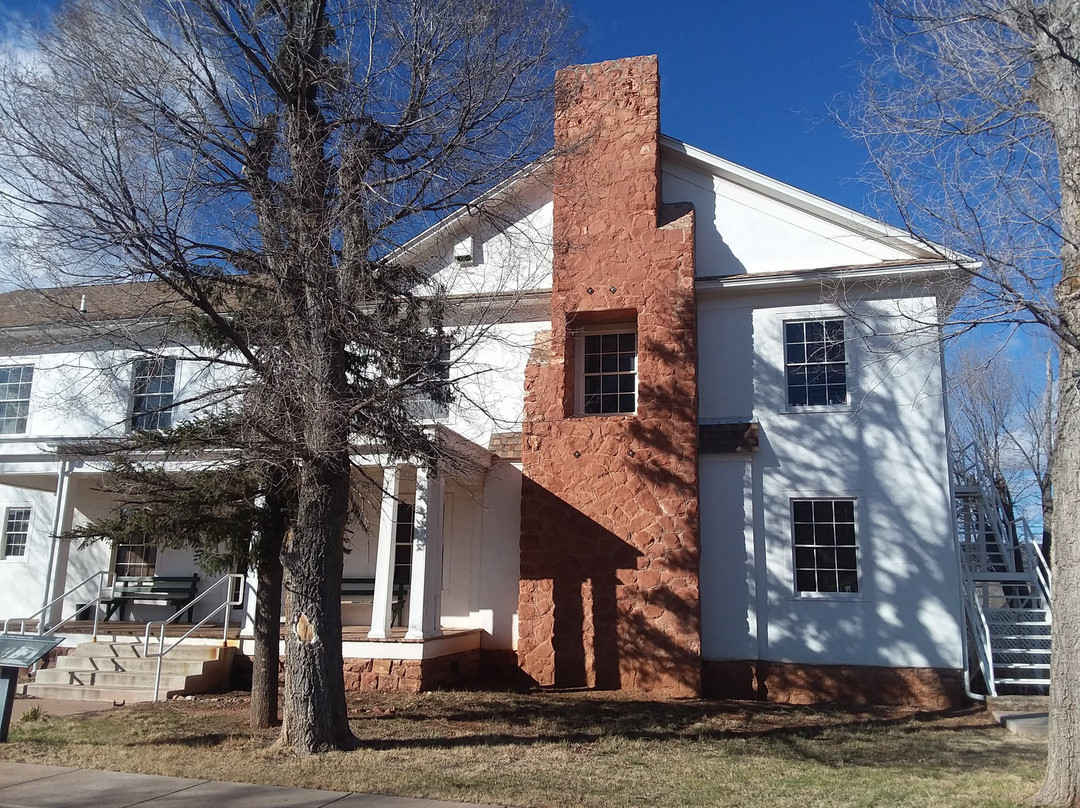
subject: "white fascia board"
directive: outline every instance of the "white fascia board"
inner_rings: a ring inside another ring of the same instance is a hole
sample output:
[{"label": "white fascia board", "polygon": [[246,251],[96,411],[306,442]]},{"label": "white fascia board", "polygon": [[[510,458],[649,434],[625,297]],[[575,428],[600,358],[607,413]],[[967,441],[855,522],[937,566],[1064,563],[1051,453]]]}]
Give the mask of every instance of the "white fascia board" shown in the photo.
[{"label": "white fascia board", "polygon": [[971,264],[973,259],[943,246],[917,239],[905,230],[890,225],[722,158],[666,135],[660,135],[660,146],[670,155],[703,167],[712,174],[735,184],[754,191],[809,214],[909,252],[913,259],[940,259],[958,264]]},{"label": "white fascia board", "polygon": [[519,170],[509,177],[439,221],[408,241],[388,253],[385,259],[388,263],[392,263],[411,253],[422,251],[425,245],[431,241],[453,231],[475,214],[480,207],[496,203],[508,196],[520,184],[539,175],[542,170],[552,165],[553,153],[548,153],[539,159]]},{"label": "white fascia board", "polygon": [[[746,290],[768,290],[814,286],[831,283],[897,281],[920,279],[947,281],[962,275],[965,269],[950,261],[939,261],[885,266],[844,267],[769,274],[765,273],[755,273],[696,279],[695,289],[700,293]],[[979,264],[969,263],[964,268],[975,268]]]}]

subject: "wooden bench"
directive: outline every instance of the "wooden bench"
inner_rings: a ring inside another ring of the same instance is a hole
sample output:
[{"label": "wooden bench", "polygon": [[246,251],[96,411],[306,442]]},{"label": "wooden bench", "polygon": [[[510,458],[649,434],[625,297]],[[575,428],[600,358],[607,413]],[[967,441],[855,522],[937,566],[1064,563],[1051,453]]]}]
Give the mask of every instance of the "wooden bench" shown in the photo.
[{"label": "wooden bench", "polygon": [[[373,604],[375,589],[375,579],[371,577],[352,577],[341,579],[341,602]],[[401,582],[394,582],[392,586],[391,624],[396,626],[400,625],[408,589],[408,584]]]},{"label": "wooden bench", "polygon": [[[103,620],[108,621],[113,614],[118,612],[120,622],[125,619],[127,604],[131,602],[148,602],[171,605],[175,612],[186,606],[195,598],[199,577],[197,573],[189,576],[117,576],[111,588],[111,596],[102,599],[107,608]],[[193,622],[193,606],[187,609],[187,622]]]}]

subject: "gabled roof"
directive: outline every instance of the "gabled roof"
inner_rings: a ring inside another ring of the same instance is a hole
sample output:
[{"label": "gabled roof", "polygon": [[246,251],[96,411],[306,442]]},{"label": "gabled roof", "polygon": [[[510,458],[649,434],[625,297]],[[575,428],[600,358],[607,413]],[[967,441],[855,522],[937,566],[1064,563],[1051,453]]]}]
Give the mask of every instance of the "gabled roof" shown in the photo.
[{"label": "gabled roof", "polygon": [[[910,263],[936,263],[973,264],[973,259],[943,246],[917,239],[905,230],[897,228],[848,208],[715,155],[669,136],[660,135],[660,146],[664,156],[687,163],[698,169],[796,210],[870,240],[885,244],[910,257]],[[896,265],[895,260],[880,263]]]}]

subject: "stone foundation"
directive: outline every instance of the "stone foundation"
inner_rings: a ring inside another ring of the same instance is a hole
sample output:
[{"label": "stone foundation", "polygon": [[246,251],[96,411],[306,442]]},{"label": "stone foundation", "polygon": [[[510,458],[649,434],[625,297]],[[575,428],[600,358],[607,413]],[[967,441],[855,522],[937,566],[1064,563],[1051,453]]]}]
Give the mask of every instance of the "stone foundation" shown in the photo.
[{"label": "stone foundation", "polygon": [[931,710],[946,709],[965,705],[968,701],[964,691],[962,671],[949,669],[813,665],[760,661],[703,661],[704,695],[713,698],[752,700],[794,704],[892,705]]},{"label": "stone foundation", "polygon": [[414,693],[444,687],[474,684],[479,677],[481,651],[471,650],[424,660],[350,659],[344,660],[345,691],[380,690],[397,690]]}]

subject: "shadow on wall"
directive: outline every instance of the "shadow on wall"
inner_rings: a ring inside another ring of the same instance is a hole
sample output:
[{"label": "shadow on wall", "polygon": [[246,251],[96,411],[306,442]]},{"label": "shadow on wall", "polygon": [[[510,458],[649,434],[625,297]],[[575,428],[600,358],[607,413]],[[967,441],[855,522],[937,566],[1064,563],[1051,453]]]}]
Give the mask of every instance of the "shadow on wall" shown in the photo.
[{"label": "shadow on wall", "polygon": [[[720,552],[725,565],[754,569],[760,594],[750,621],[746,590],[709,590],[715,579],[703,575],[706,658],[713,660],[746,660],[747,654],[773,663],[731,665],[726,694],[799,701],[812,692],[821,700],[858,701],[863,693],[896,702],[934,703],[929,694],[957,689],[955,671],[961,667],[963,630],[955,546],[952,537],[941,393],[936,379],[937,347],[929,335],[895,337],[899,323],[872,316],[869,323],[848,323],[851,405],[824,411],[783,412],[786,385],[781,351],[756,350],[754,397],[763,412],[781,412],[762,419],[761,452],[755,457],[753,477],[754,546],[719,546],[727,528],[711,519],[703,536],[704,554],[711,568]],[[859,577],[858,592],[804,596],[794,591],[790,499],[799,497],[850,498],[855,500]],[[757,626],[756,635],[742,639],[730,632],[718,646],[717,624],[731,616],[747,627]],[[729,516],[740,523],[751,516],[740,511]]]},{"label": "shadow on wall", "polygon": [[[661,571],[645,568],[650,548],[638,549],[533,480],[523,478],[523,500],[530,503],[529,519],[533,519],[531,547],[523,552],[521,621],[534,629],[531,636],[521,638],[521,655],[536,657],[524,667],[541,674],[541,683],[570,688],[617,689],[624,686],[648,691],[665,682],[684,679],[687,668],[696,669],[701,665],[696,651],[677,638],[697,629],[697,608],[663,582]],[[692,560],[685,552],[664,552],[664,567],[671,572],[685,570]],[[564,552],[570,536],[574,543],[574,552]],[[661,539],[651,552],[657,553],[664,547]],[[558,525],[557,533],[542,526]]]}]

